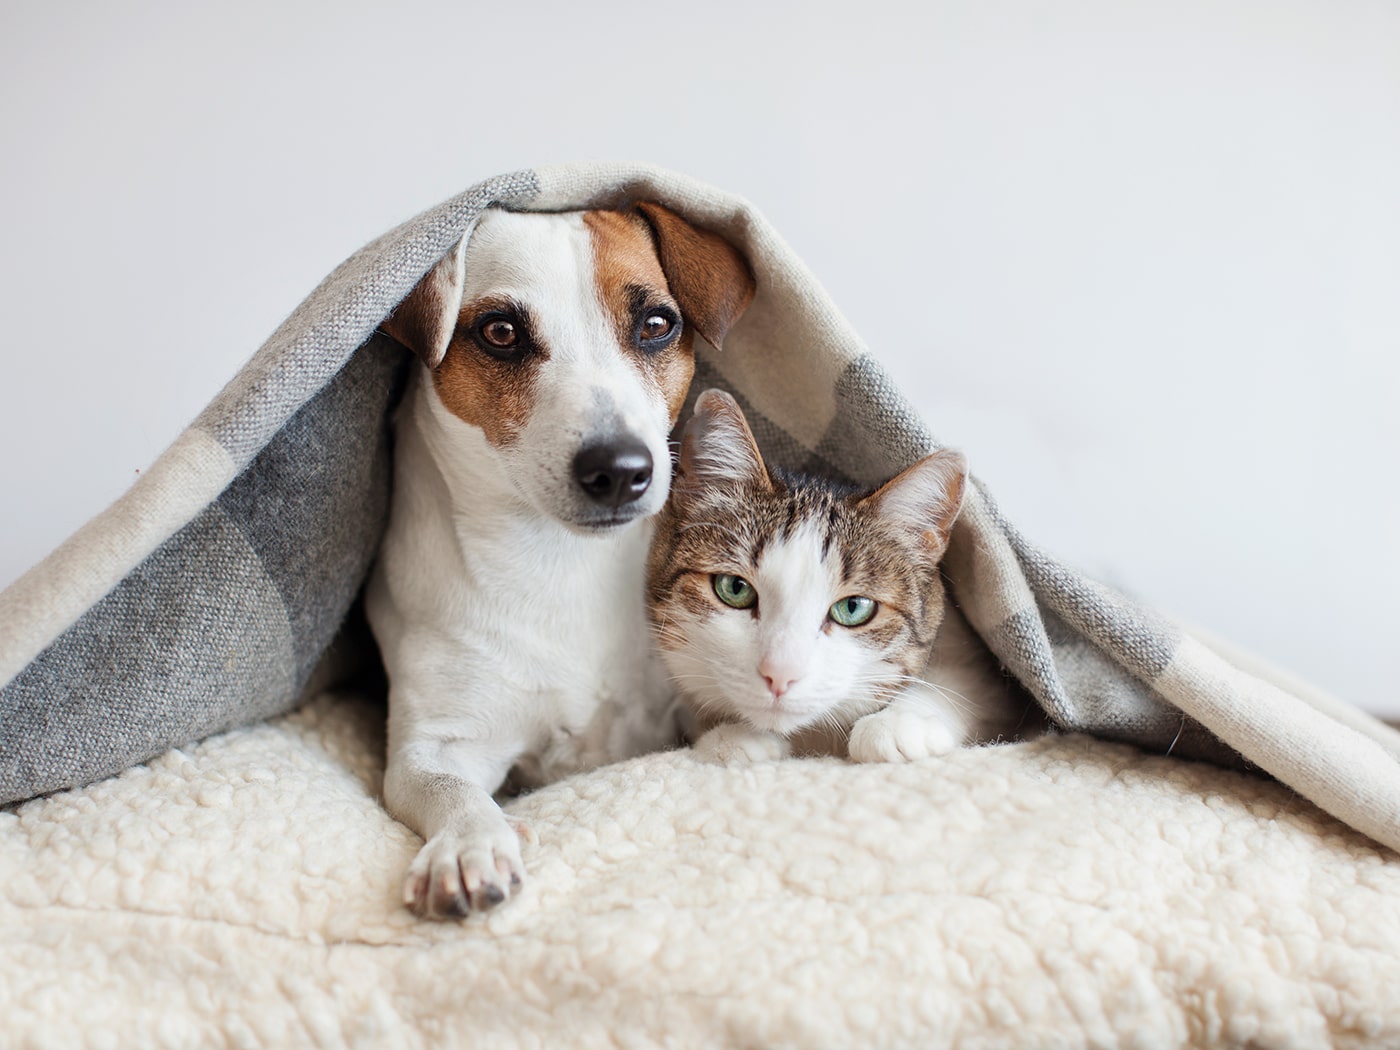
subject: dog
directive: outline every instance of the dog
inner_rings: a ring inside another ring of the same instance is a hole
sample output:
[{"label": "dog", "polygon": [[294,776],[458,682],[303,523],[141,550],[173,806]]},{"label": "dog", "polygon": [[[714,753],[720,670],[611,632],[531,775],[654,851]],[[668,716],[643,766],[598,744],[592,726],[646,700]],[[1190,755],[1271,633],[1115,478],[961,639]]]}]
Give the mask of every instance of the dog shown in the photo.
[{"label": "dog", "polygon": [[518,831],[492,798],[505,782],[529,786],[671,744],[676,734],[669,683],[652,651],[642,589],[651,522],[667,497],[672,470],[668,438],[691,384],[697,334],[717,348],[756,292],[745,258],[725,240],[658,204],[644,201],[624,210],[532,213],[487,209],[467,236],[427,273],[380,328],[419,357],[398,414],[391,516],[366,592],[366,610],[390,680],[388,742],[383,795],[388,811],[426,840],[403,881],[403,902],[421,916],[446,919],[483,911],[508,900],[524,881]]}]

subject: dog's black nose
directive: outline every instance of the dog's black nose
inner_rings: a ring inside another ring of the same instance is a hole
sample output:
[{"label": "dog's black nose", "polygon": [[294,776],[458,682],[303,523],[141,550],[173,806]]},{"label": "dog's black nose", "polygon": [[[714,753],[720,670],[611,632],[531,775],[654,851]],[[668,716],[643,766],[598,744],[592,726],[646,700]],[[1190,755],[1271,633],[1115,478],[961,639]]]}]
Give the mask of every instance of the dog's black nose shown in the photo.
[{"label": "dog's black nose", "polygon": [[651,482],[653,470],[652,456],[644,444],[635,439],[624,438],[616,441],[586,446],[578,452],[573,461],[574,476],[585,494],[596,503],[615,508],[636,500],[645,493]]}]

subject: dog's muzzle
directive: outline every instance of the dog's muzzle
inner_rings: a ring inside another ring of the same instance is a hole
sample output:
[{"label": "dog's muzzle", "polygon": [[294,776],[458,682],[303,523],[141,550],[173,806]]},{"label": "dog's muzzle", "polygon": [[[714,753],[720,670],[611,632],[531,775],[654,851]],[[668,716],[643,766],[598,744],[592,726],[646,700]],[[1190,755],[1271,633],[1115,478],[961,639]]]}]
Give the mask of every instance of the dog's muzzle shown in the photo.
[{"label": "dog's muzzle", "polygon": [[573,470],[575,481],[590,501],[604,508],[619,509],[639,499],[649,488],[653,475],[653,460],[650,452],[642,442],[633,438],[621,438],[617,440],[584,446],[574,457]]}]

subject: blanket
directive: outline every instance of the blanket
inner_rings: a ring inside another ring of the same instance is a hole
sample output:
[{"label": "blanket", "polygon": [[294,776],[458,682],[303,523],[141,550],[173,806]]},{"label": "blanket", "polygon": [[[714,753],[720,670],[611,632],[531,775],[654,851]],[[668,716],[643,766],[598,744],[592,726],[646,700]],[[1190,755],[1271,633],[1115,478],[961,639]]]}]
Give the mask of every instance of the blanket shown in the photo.
[{"label": "blanket", "polygon": [[[868,485],[885,479],[936,445],[932,437],[803,264],[755,209],[740,198],[655,167],[599,164],[524,171],[483,182],[378,239],[347,260],[296,310],[205,411],[124,497],[0,595],[0,803],[95,781],[175,746],[288,710],[305,695],[357,593],[383,529],[389,484],[388,419],[407,367],[405,351],[375,329],[414,284],[491,206],[551,210],[657,200],[731,240],[749,258],[759,286],[753,305],[728,336],[723,354],[698,344],[696,389],[720,385],[737,396],[769,461]],[[979,480],[956,527],[945,564],[953,595],[982,639],[1062,729],[1134,743],[1151,751],[1256,766],[1344,822],[1392,848],[1400,848],[1400,735],[1344,704],[1250,674],[1178,626],[1061,564],[1007,523]]]},{"label": "blanket", "polygon": [[321,695],[294,714],[172,752],[114,778],[0,812],[0,1045],[18,1048],[102,1046],[675,1047],[1375,1047],[1400,1045],[1400,866],[1393,854],[1266,779],[1073,734],[960,752],[910,765],[854,766],[834,760],[789,760],[736,769],[700,763],[687,751],[656,754],[570,778],[507,805],[537,836],[524,850],[532,878],[510,907],[462,924],[416,922],[397,900],[399,879],[419,843],[376,802],[383,768],[383,704],[352,695]]}]

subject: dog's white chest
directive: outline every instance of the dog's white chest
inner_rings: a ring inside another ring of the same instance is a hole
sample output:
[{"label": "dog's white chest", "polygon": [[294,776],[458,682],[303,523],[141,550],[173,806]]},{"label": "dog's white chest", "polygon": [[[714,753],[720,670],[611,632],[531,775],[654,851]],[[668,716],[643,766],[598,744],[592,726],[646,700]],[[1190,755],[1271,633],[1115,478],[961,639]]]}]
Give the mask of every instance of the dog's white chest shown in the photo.
[{"label": "dog's white chest", "polygon": [[412,603],[398,603],[410,620],[432,620],[432,632],[407,630],[404,639],[414,655],[399,661],[400,685],[417,688],[415,702],[393,713],[414,723],[407,736],[430,727],[435,736],[486,735],[512,754],[520,781],[538,785],[580,770],[668,745],[674,734],[669,683],[651,644],[644,603],[644,566],[651,524],[637,523],[608,537],[577,536],[552,523],[524,520],[502,524],[496,516],[465,513],[427,544],[422,532],[401,546],[392,526],[385,548],[385,560],[400,562],[398,572],[412,574]]},{"label": "dog's white chest", "polygon": [[[577,542],[601,548],[582,557],[577,550],[563,550],[561,558],[545,557],[534,567],[531,580],[518,582],[519,606],[509,614],[508,640],[516,651],[517,680],[503,688],[513,701],[528,748],[517,762],[519,778],[529,783],[545,783],[577,771],[665,746],[673,736],[670,687],[651,645],[643,598],[643,567],[648,529],[637,525],[636,535],[612,540],[583,539]],[[485,626],[485,635],[499,637],[495,625]]]},{"label": "dog's white chest", "polygon": [[756,291],[753,276],[734,246],[655,202],[638,202],[635,208],[540,214],[485,209],[469,234],[426,272],[382,326],[422,361],[400,409],[391,517],[364,603],[391,681],[385,805],[428,840],[405,880],[405,899],[419,914],[457,916],[504,902],[523,877],[516,837],[492,797],[515,765],[521,780],[541,781],[668,744],[673,732],[670,691],[654,654],[644,608],[643,569],[649,536],[645,520],[663,509],[671,478],[670,432],[692,376],[696,335],[717,346]]}]

